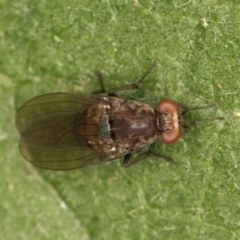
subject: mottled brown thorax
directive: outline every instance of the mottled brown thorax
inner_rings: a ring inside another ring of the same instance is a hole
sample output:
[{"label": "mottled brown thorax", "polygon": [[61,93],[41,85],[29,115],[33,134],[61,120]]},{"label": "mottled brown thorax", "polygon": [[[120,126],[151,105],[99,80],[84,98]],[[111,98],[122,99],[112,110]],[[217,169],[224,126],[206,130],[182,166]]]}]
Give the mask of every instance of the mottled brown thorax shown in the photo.
[{"label": "mottled brown thorax", "polygon": [[[156,116],[153,108],[146,104],[140,102],[120,99],[115,97],[101,97],[101,99],[91,106],[86,109],[86,113],[80,114],[77,121],[80,123],[77,130],[79,135],[84,137],[88,146],[100,151],[104,150],[104,152],[110,151],[113,155],[126,154],[131,151],[133,151],[155,141],[157,136],[157,129]],[[81,120],[82,115],[86,117]]]}]

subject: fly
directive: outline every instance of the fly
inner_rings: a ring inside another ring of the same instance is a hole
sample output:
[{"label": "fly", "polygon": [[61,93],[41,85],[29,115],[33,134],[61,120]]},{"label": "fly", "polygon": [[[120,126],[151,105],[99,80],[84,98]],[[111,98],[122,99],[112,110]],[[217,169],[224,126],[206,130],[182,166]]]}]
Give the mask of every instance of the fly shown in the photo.
[{"label": "fly", "polygon": [[168,144],[176,142],[180,138],[182,129],[190,129],[199,122],[218,120],[225,120],[221,117],[207,118],[194,121],[187,125],[184,122],[183,116],[188,112],[194,110],[210,108],[217,104],[212,104],[201,107],[190,108],[183,104],[167,99],[159,101],[155,108],[145,103],[133,100],[122,99],[117,96],[116,92],[126,90],[137,88],[143,81],[151,71],[156,64],[155,60],[146,72],[142,75],[138,81],[132,84],[119,87],[113,88],[106,92],[103,83],[100,72],[97,73],[101,86],[101,90],[88,94],[62,93],[53,93],[40,96],[32,99],[25,103],[18,111],[16,117],[16,126],[21,136],[19,143],[21,153],[26,160],[38,167],[54,170],[67,170],[79,168],[102,163],[119,158],[123,158],[123,166],[128,167],[151,155],[163,158],[168,161],[172,161],[172,159],[163,155],[153,152],[154,144],[158,138],[164,143]]}]

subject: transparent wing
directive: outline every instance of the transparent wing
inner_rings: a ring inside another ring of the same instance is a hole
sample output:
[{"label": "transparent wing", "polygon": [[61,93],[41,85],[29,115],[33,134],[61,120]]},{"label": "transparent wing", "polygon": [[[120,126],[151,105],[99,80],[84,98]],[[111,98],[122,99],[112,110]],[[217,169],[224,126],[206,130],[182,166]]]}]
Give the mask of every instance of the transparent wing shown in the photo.
[{"label": "transparent wing", "polygon": [[43,168],[55,170],[67,170],[74,169],[111,160],[110,155],[103,152],[98,152],[87,146],[87,143],[81,142],[81,136],[75,133],[76,124],[81,124],[81,122],[76,123],[76,119],[86,119],[86,115],[83,111],[98,100],[91,95],[85,95],[69,93],[53,93],[34,98],[24,104],[19,110],[16,117],[16,126],[21,136],[19,144],[20,150],[25,159],[34,165]]}]

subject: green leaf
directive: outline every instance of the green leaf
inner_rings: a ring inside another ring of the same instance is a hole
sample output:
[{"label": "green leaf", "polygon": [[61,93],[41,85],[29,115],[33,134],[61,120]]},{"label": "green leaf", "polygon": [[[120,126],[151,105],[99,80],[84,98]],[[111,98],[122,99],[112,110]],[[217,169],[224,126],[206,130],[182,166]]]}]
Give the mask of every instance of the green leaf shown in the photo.
[{"label": "green leaf", "polygon": [[[4,239],[156,239],[240,239],[240,176],[239,171],[240,120],[239,116],[240,108],[240,60],[239,2],[235,1],[164,1],[72,1],[41,1],[19,0],[7,1],[1,0],[0,5],[0,143],[1,154],[0,163],[0,230]],[[131,83],[145,71],[155,58],[158,62],[157,66],[138,90],[130,91],[126,94],[155,106],[160,99],[169,98],[190,106],[199,106],[214,102],[218,103],[217,108],[193,112],[186,117],[187,122],[204,117],[225,116],[227,121],[203,123],[182,136],[181,140],[172,145],[157,144],[156,151],[167,156],[174,158],[177,164],[172,166],[155,157],[150,157],[128,169],[122,167],[122,160],[105,164],[67,172],[57,172],[38,169],[28,164],[19,153],[18,146],[19,136],[14,125],[14,120],[17,109],[26,101],[38,95],[53,92],[80,92],[89,93],[99,88],[94,72],[95,68],[102,71],[106,89]]]}]

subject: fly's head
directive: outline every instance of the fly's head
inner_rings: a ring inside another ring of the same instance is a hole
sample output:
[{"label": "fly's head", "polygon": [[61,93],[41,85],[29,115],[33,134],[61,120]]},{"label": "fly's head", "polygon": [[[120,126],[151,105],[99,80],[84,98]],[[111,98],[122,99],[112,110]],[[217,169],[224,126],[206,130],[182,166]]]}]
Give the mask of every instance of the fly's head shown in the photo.
[{"label": "fly's head", "polygon": [[169,144],[173,143],[179,139],[181,135],[181,131],[180,126],[184,125],[183,124],[183,118],[179,113],[179,107],[177,103],[171,100],[161,100],[157,105],[156,114],[157,112],[157,123],[158,129],[160,133],[160,138],[163,143]]},{"label": "fly's head", "polygon": [[[195,120],[193,121],[189,124],[188,125],[184,123],[184,119],[183,118],[186,113],[193,110],[199,110],[204,109],[211,108],[217,105],[218,104],[214,103],[204,106],[194,107],[190,108],[183,104],[170,100],[161,100],[157,105],[156,111],[157,121],[157,125],[160,136],[160,138],[163,143],[170,144],[175,142],[180,138],[181,134],[181,128],[188,130],[192,128],[194,126],[202,122],[221,120],[225,120],[225,118],[223,117],[213,117]],[[180,106],[182,110],[181,114],[179,111]]]}]

